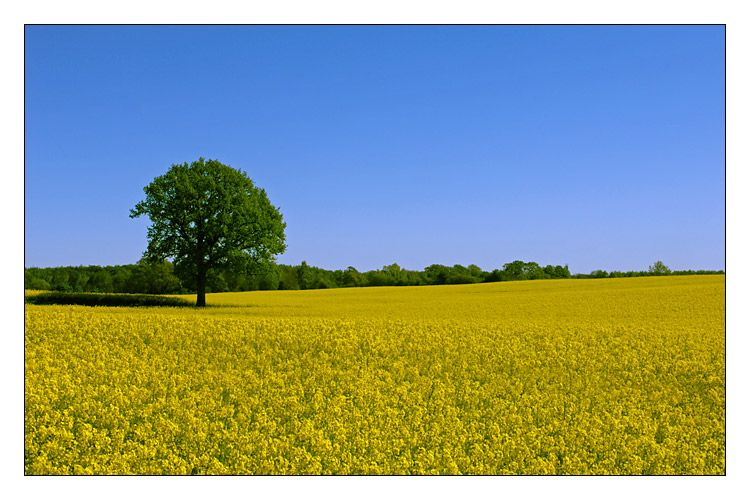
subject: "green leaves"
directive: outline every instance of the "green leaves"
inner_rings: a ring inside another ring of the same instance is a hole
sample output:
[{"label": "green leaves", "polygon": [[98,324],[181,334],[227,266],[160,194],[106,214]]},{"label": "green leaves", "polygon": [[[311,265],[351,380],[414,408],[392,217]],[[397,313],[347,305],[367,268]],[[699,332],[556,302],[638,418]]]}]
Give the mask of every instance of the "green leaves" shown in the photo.
[{"label": "green leaves", "polygon": [[148,230],[148,246],[143,256],[151,259],[173,259],[177,273],[197,278],[201,295],[200,283],[208,269],[245,269],[250,262],[263,262],[271,260],[286,249],[284,231],[286,225],[279,210],[270,203],[264,190],[257,188],[245,173],[217,161],[200,159],[190,164],[175,165],[143,189],[147,197],[130,211],[130,217],[148,216],[152,224]]}]

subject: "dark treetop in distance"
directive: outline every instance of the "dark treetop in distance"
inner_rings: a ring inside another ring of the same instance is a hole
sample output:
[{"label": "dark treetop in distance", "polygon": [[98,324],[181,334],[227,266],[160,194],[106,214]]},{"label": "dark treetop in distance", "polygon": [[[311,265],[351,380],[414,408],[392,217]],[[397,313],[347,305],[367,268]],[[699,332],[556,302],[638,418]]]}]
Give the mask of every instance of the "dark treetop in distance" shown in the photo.
[{"label": "dark treetop in distance", "polygon": [[[328,270],[308,265],[304,260],[300,265],[292,266],[269,261],[266,265],[255,266],[250,272],[239,273],[228,270],[210,270],[207,276],[206,293],[264,290],[292,290],[349,287],[435,285],[479,283],[524,280],[618,278],[646,276],[724,274],[724,271],[698,270],[635,271],[612,271],[596,270],[588,274],[571,274],[567,266],[554,265],[541,266],[534,262],[514,261],[490,272],[473,265],[466,267],[460,265],[448,266],[433,264],[421,271],[404,269],[395,263],[376,270],[361,272],[351,266],[346,269]],[[179,294],[196,293],[196,281],[181,281],[176,275],[171,261],[151,262],[143,258],[136,265],[112,266],[88,266],[45,268],[25,268],[25,290],[53,290],[63,292],[83,292],[129,294]]]}]

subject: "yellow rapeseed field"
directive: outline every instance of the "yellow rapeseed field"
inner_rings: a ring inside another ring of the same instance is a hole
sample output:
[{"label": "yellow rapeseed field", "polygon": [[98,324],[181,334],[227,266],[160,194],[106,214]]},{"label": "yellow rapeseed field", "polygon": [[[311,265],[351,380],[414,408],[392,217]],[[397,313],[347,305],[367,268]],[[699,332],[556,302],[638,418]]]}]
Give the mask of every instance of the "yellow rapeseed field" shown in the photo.
[{"label": "yellow rapeseed field", "polygon": [[584,280],[563,280],[404,288],[373,288],[214,294],[207,297],[208,308],[124,308],[25,305],[25,473],[30,474],[725,474],[725,280],[715,275]]}]

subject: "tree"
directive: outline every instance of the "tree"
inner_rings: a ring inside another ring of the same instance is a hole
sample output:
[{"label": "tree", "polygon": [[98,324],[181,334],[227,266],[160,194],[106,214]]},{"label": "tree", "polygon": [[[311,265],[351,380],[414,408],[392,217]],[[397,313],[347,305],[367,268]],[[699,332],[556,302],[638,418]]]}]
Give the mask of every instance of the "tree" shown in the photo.
[{"label": "tree", "polygon": [[531,280],[538,279],[544,279],[545,277],[544,271],[538,263],[532,261],[523,264],[523,274],[526,278]]},{"label": "tree", "polygon": [[303,260],[297,268],[297,282],[301,290],[304,290],[313,288],[313,281],[314,279],[313,272],[309,265]]},{"label": "tree", "polygon": [[495,269],[491,272],[489,272],[484,281],[489,283],[490,282],[494,282],[503,281],[505,277],[505,272],[498,269]]},{"label": "tree", "polygon": [[146,214],[152,223],[148,230],[148,246],[143,256],[149,261],[158,262],[171,258],[177,275],[196,287],[197,293],[196,307],[204,307],[208,270],[238,272],[246,272],[256,265],[271,261],[286,249],[284,231],[286,226],[278,209],[269,202],[265,190],[256,187],[246,173],[214,160],[200,159],[190,164],[173,165],[165,174],[155,178],[153,182],[144,188],[146,198],[138,203],[130,213],[132,219]]},{"label": "tree", "polygon": [[663,275],[670,274],[670,270],[662,261],[658,260],[651,266],[649,266],[649,273],[656,275]]},{"label": "tree", "polygon": [[43,279],[39,278],[32,278],[25,283],[25,289],[34,290],[50,290],[50,284]]},{"label": "tree", "polygon": [[89,291],[105,293],[110,293],[114,291],[114,288],[112,276],[109,272],[103,269],[100,269],[95,271],[87,282],[86,287],[86,291]]},{"label": "tree", "polygon": [[382,269],[383,274],[387,277],[387,281],[392,285],[402,286],[406,284],[405,279],[405,275],[404,270],[397,263],[393,263],[393,264],[385,266]]},{"label": "tree", "polygon": [[350,265],[344,272],[343,270],[342,282],[344,286],[358,287],[363,285],[363,281],[364,279],[361,273],[357,269]]},{"label": "tree", "polygon": [[564,267],[559,265],[555,266],[555,274],[554,274],[556,278],[561,278],[566,279],[571,278],[571,274],[569,270],[567,263]]},{"label": "tree", "polygon": [[173,264],[168,261],[154,262],[147,259],[141,259],[136,266],[133,266],[131,273],[125,286],[128,293],[167,294],[171,294],[179,292],[181,285],[178,279],[173,273]]},{"label": "tree", "polygon": [[256,276],[258,280],[258,286],[260,290],[277,290],[279,287],[280,277],[280,273],[276,265],[270,262],[269,264],[263,271],[263,272]]},{"label": "tree", "polygon": [[480,267],[474,264],[472,264],[468,266],[468,271],[471,276],[481,279],[482,278],[484,273],[483,272]]},{"label": "tree", "polygon": [[608,274],[606,271],[602,270],[596,270],[591,272],[590,276],[595,279],[608,278]]},{"label": "tree", "polygon": [[283,265],[279,265],[280,272],[280,276],[278,288],[280,290],[299,290],[300,288],[297,277],[297,272],[295,266]]},{"label": "tree", "polygon": [[519,260],[514,261],[503,265],[503,271],[509,276],[509,280],[523,280],[527,279],[524,269],[525,263]]},{"label": "tree", "polygon": [[450,269],[446,266],[438,264],[432,264],[424,269],[425,274],[427,283],[431,285],[439,285],[446,284],[448,279],[450,275]]}]

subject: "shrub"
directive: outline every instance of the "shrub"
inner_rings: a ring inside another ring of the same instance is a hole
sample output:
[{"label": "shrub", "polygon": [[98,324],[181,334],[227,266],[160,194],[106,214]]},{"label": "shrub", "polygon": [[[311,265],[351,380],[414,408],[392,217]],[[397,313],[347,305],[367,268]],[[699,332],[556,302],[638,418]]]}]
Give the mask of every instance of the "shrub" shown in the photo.
[{"label": "shrub", "polygon": [[45,292],[25,297],[25,302],[30,304],[45,305],[68,305],[140,307],[152,307],[156,306],[179,307],[192,306],[187,301],[179,297],[139,294],[110,294],[88,293]]}]

